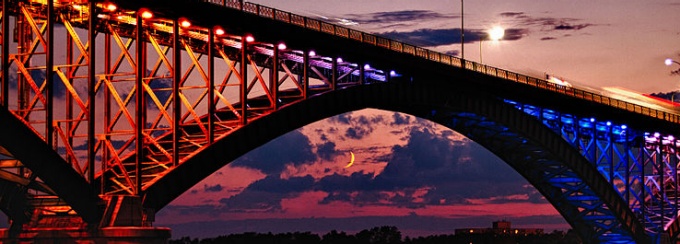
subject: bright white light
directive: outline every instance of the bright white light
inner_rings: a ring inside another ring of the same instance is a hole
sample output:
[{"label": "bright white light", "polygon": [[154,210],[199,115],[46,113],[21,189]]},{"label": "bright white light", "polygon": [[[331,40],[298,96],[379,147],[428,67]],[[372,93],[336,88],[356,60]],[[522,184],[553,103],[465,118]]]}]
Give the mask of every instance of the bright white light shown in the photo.
[{"label": "bright white light", "polygon": [[246,42],[254,42],[254,40],[255,40],[253,36],[249,35],[248,34],[245,38]]},{"label": "bright white light", "polygon": [[370,65],[369,64],[365,64],[364,67],[364,69],[370,69]]},{"label": "bright white light", "polygon": [[309,56],[316,56],[316,55],[315,51],[311,50],[313,51],[309,51]]},{"label": "bright white light", "polygon": [[337,62],[340,63],[344,62],[343,61],[343,59],[341,58],[337,58]]},{"label": "bright white light", "polygon": [[665,60],[665,64],[668,66],[672,65],[673,61],[672,59],[668,58],[666,59]]},{"label": "bright white light", "polygon": [[504,35],[504,31],[506,31],[501,27],[497,26],[495,27],[494,27],[488,32],[490,40],[498,41],[498,40],[502,39]]},{"label": "bright white light", "polygon": [[278,45],[278,49],[280,50],[284,50],[288,47],[283,43],[279,43]]},{"label": "bright white light", "polygon": [[392,76],[396,75],[396,73],[393,69],[391,72],[390,70],[390,75]]},{"label": "bright white light", "polygon": [[225,33],[224,29],[220,28],[221,27],[216,27],[215,30],[215,34],[218,35],[224,35]]}]

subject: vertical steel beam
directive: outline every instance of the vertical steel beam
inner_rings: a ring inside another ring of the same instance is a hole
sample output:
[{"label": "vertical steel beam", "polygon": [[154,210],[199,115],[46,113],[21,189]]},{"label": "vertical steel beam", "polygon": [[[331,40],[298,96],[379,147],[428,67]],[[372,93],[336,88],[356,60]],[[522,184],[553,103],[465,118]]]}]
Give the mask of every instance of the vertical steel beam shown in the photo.
[{"label": "vertical steel beam", "polygon": [[173,104],[173,138],[172,145],[173,149],[172,162],[173,166],[177,166],[179,163],[179,146],[180,134],[181,106],[180,92],[181,72],[181,51],[179,29],[179,24],[176,18],[173,22],[173,84],[172,90]]},{"label": "vertical steel beam", "polygon": [[96,110],[95,99],[96,95],[95,91],[96,53],[96,45],[95,41],[96,37],[96,26],[95,19],[96,13],[95,8],[96,6],[95,1],[90,1],[89,4],[88,33],[88,41],[89,45],[88,56],[88,99],[88,113],[87,136],[87,143],[88,150],[87,154],[88,170],[88,178],[90,183],[93,184],[95,177],[95,144],[95,120]]},{"label": "vertical steel beam", "polygon": [[[240,68],[241,76],[240,91],[241,113],[242,113],[241,120],[242,125],[245,125],[247,122],[247,83],[246,85],[248,74],[247,76],[248,70],[247,71],[248,54],[247,56],[248,43],[246,40],[246,36],[242,36],[241,43],[241,64]],[[242,7],[242,0],[241,5]]]},{"label": "vertical steel beam", "polygon": [[9,95],[9,38],[9,13],[8,15],[9,0],[2,0],[2,37],[2,100],[2,105],[5,106],[5,109],[9,109],[8,99]]},{"label": "vertical steel beam", "polygon": [[48,144],[52,147],[54,146],[54,141],[53,137],[54,131],[53,121],[54,85],[54,22],[55,18],[54,13],[54,1],[47,1],[47,20],[46,24],[47,26],[46,33],[47,37],[46,58],[46,91],[47,95],[46,114],[46,139]]},{"label": "vertical steel beam", "polygon": [[337,86],[337,75],[338,63],[337,58],[333,58],[332,60],[331,71],[331,90],[336,90]]},{"label": "vertical steel beam", "polygon": [[308,95],[309,87],[309,51],[303,51],[303,72],[302,76],[303,82],[303,99],[307,99]]},{"label": "vertical steel beam", "polygon": [[214,89],[215,91],[214,82],[214,31],[211,27],[208,32],[208,84],[208,121],[208,143],[211,144],[214,142],[214,127],[215,100],[215,96]]},{"label": "vertical steel beam", "polygon": [[660,213],[659,212],[660,218],[660,223],[658,231],[660,233],[664,232],[663,231],[665,215],[665,194],[666,196],[665,188],[665,184],[664,175],[666,174],[664,164],[665,166],[665,162],[662,155],[663,151],[663,144],[662,139],[660,136],[656,150],[657,151],[656,156],[656,164],[660,164],[658,173],[659,175],[659,187],[660,187],[659,191]]},{"label": "vertical steel beam", "polygon": [[[110,138],[111,104],[111,92],[108,85],[104,85],[104,115],[103,122],[104,138],[105,143],[110,143],[111,136]],[[110,77],[109,73],[112,67],[111,62],[111,34],[107,33],[104,39],[104,80],[105,78],[107,83],[111,76]],[[108,149],[104,148],[102,152],[101,172],[106,172],[108,169],[107,165],[110,157]],[[100,193],[103,193],[106,188],[106,178],[104,174],[102,174],[101,181],[101,186]]]},{"label": "vertical steel beam", "polygon": [[145,96],[143,85],[144,85],[145,67],[144,63],[145,59],[144,50],[143,19],[140,13],[137,13],[136,40],[136,81],[135,85],[136,95],[136,101],[135,108],[136,112],[135,143],[136,148],[135,183],[134,195],[141,195],[142,185],[141,165],[144,159],[144,135],[143,131],[145,126],[144,115],[144,104]]},{"label": "vertical steel beam", "polygon": [[280,52],[278,45],[274,45],[273,52],[272,62],[272,66],[270,70],[271,73],[270,78],[270,92],[272,95],[273,102],[272,107],[274,110],[278,110],[279,106],[278,92],[279,86],[279,56],[279,50]]},{"label": "vertical steel beam", "polygon": [[359,85],[363,85],[365,82],[365,76],[364,78],[365,70],[365,65],[359,64],[358,63],[359,67]]},{"label": "vertical steel beam", "polygon": [[[65,129],[67,136],[68,145],[73,145],[73,136],[71,132],[73,124],[72,120],[73,116],[73,97],[70,92],[66,92],[64,96],[65,104],[64,106],[66,119],[65,124],[66,128]],[[70,65],[64,68],[67,70],[66,75],[67,81],[60,81],[63,82],[68,82],[73,86],[73,80],[74,72],[75,68],[70,64],[73,64],[73,39],[71,35],[66,35],[66,63]],[[70,154],[66,154],[66,160],[68,163],[72,163],[74,159]]]}]

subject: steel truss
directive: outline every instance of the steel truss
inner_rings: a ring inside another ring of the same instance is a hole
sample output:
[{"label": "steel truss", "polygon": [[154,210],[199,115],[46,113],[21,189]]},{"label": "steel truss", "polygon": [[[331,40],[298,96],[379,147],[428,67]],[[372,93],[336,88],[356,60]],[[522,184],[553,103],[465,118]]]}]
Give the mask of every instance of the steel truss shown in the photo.
[{"label": "steel truss", "polygon": [[601,121],[594,117],[586,118],[549,109],[507,101],[526,113],[537,118],[545,125],[558,133],[584,156],[588,161],[592,163],[629,205],[630,209],[645,226],[646,231],[655,236],[664,235],[675,221],[678,215],[678,142],[673,135],[664,135],[657,132],[647,132],[635,129],[623,124],[615,124],[609,121]]},{"label": "steel truss", "polygon": [[[266,43],[246,41],[245,37],[228,33],[216,34],[213,28],[181,26],[178,19],[157,18],[145,19],[138,10],[110,10],[105,3],[56,3],[40,1],[7,1],[2,13],[5,23],[14,23],[16,31],[2,37],[15,40],[16,45],[6,41],[3,66],[11,77],[3,77],[3,104],[60,154],[73,168],[101,192],[104,197],[118,195],[140,195],[147,186],[218,139],[260,117],[268,115],[283,106],[327,91],[389,79],[389,75],[380,70],[299,50],[287,50],[282,46]],[[8,152],[5,152],[3,179],[25,186],[18,192],[26,192],[29,185],[34,189],[29,198],[48,197],[57,203],[45,204],[41,201],[28,207],[15,207],[4,212],[75,213],[60,198]],[[31,218],[31,213],[11,215],[16,220]],[[141,225],[151,225],[152,217],[142,219]],[[14,193],[7,193],[5,199],[16,199]],[[79,219],[73,225],[83,225]],[[10,48],[16,49],[16,53],[9,53]],[[55,43],[66,44],[56,48]]]}]

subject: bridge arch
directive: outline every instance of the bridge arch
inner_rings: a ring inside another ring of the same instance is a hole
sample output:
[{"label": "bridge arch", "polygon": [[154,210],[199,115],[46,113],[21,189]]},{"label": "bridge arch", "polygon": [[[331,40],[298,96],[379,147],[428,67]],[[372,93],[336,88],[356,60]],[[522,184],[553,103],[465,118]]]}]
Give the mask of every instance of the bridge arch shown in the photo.
[{"label": "bridge arch", "polygon": [[206,177],[247,152],[285,133],[316,121],[346,112],[368,108],[373,108],[401,112],[433,121],[458,132],[485,147],[502,159],[528,180],[558,211],[586,242],[605,242],[624,240],[644,243],[649,241],[642,226],[615,190],[588,160],[557,134],[532,117],[516,109],[498,98],[473,89],[456,86],[451,82],[433,82],[429,80],[410,80],[350,87],[310,98],[283,108],[271,114],[256,120],[224,137],[167,173],[144,191],[144,208],[159,210]]}]

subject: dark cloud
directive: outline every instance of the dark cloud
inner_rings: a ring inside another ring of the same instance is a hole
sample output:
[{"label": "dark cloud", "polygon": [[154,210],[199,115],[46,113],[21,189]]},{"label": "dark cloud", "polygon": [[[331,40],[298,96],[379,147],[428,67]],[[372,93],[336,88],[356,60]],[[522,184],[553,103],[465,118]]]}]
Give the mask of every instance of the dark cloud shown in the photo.
[{"label": "dark cloud", "polygon": [[562,23],[560,24],[555,26],[555,29],[558,30],[579,30],[587,27],[593,25],[591,24],[581,24],[573,25],[566,23]]},{"label": "dark cloud", "polygon": [[393,125],[406,125],[410,124],[410,122],[411,116],[410,116],[406,114],[394,112],[392,116],[393,120],[392,126]]},{"label": "dark cloud", "polygon": [[330,141],[326,141],[325,143],[317,145],[317,156],[322,159],[327,160],[331,160],[337,153],[337,151],[335,147],[336,145],[335,143]]},{"label": "dark cloud", "polygon": [[[596,25],[592,23],[583,23],[583,20],[575,18],[540,17],[533,17],[523,12],[504,12],[499,15],[502,17],[511,19],[508,21],[514,21],[516,26],[521,26],[537,28],[540,33],[549,33],[557,31],[577,31]],[[552,40],[557,38],[549,36],[541,38],[541,40]],[[524,35],[528,33],[520,33]]]},{"label": "dark cloud", "polygon": [[[159,79],[152,79],[149,83],[149,87],[153,90],[154,94],[157,98],[161,104],[165,104],[170,98],[172,94],[172,90],[168,88],[172,88],[172,78],[161,78]],[[163,108],[160,108],[154,103],[149,94],[147,94],[146,99],[147,107],[151,109],[158,110]]]},{"label": "dark cloud", "polygon": [[500,17],[518,18],[524,18],[527,16],[523,13],[525,12],[502,12],[504,13],[500,13]]},{"label": "dark cloud", "polygon": [[329,118],[329,122],[331,122],[343,124],[350,124],[350,123],[352,119],[351,112],[349,113],[345,113]]},{"label": "dark cloud", "polygon": [[297,129],[277,138],[259,147],[239,158],[232,163],[235,166],[239,166],[261,170],[264,173],[271,175],[278,175],[288,164],[299,165],[314,162],[317,158],[313,152],[311,143],[307,137]]},{"label": "dark cloud", "polygon": [[[322,191],[329,194],[318,203],[325,204],[338,201],[350,203],[357,206],[381,205],[408,208],[420,208],[430,205],[470,204],[468,200],[474,198],[485,199],[490,198],[496,201],[521,201],[526,202],[543,201],[533,188],[527,188],[525,180],[497,157],[479,145],[468,140],[452,139],[456,134],[451,131],[439,134],[426,127],[413,127],[408,134],[405,145],[391,147],[389,154],[379,157],[378,161],[389,162],[379,174],[361,172],[355,172],[350,175],[331,174],[316,180],[310,176],[283,179],[278,176],[283,167],[280,159],[286,156],[276,156],[264,159],[261,153],[255,153],[262,162],[268,162],[266,166],[277,170],[266,170],[277,173],[253,183],[240,193],[220,201],[228,211],[282,211],[280,203],[282,199],[294,197],[305,191]],[[388,124],[406,123],[408,116],[393,115],[391,120],[387,121],[383,118],[355,117],[348,114],[335,118],[365,131],[371,123],[380,122]],[[265,147],[267,152],[289,151],[290,145],[299,145],[289,138]],[[335,152],[335,143],[327,142],[317,146],[317,151],[321,158],[331,157]],[[528,195],[530,200],[514,200],[503,196]],[[309,143],[303,135],[296,133],[290,137]],[[416,118],[414,122],[422,122],[421,126],[429,125],[433,122]],[[422,189],[426,189],[426,193],[422,194]],[[307,143],[301,148],[308,148]]]},{"label": "dark cloud", "polygon": [[223,190],[223,187],[219,184],[215,184],[217,185],[210,186],[206,184],[205,186],[204,184],[204,191],[207,192],[219,192]]},{"label": "dark cloud", "polygon": [[[453,28],[451,29],[421,29],[405,32],[399,32],[395,31],[379,33],[377,34],[389,39],[397,40],[414,45],[423,47],[456,44],[461,43],[460,28]],[[465,29],[465,43],[470,43],[477,42],[488,39],[488,35],[486,30],[476,29]],[[502,40],[518,40],[530,33],[528,29],[511,28],[505,30],[505,34]]]},{"label": "dark cloud", "polygon": [[270,175],[251,184],[240,193],[228,198],[223,198],[219,201],[224,211],[231,212],[279,212],[283,211],[281,204],[281,199],[293,198],[299,195],[299,193],[308,191],[312,189],[314,181],[312,177],[308,175],[303,177],[292,177],[288,179],[282,179],[277,176]]},{"label": "dark cloud", "polygon": [[347,15],[347,19],[351,19],[360,24],[387,24],[402,23],[410,21],[416,21],[420,22],[431,21],[441,19],[446,19],[457,18],[457,16],[444,15],[439,13],[427,10],[403,10],[405,11],[382,12],[378,12],[358,15],[354,14]]},{"label": "dark cloud", "polygon": [[355,126],[347,129],[344,135],[344,136],[349,138],[358,140],[363,138],[371,133],[372,131],[370,127],[359,126]]}]

